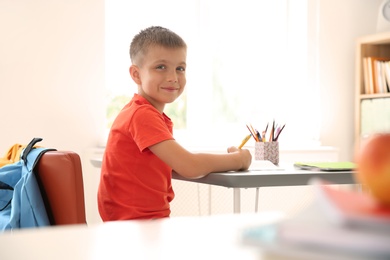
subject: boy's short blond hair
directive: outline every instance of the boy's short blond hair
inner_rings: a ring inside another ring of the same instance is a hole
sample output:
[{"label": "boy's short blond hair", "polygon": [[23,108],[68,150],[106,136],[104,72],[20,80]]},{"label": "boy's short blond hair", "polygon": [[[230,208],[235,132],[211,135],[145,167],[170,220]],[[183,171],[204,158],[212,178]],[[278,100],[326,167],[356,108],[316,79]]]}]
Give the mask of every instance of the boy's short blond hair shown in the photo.
[{"label": "boy's short blond hair", "polygon": [[138,64],[142,63],[142,57],[147,53],[148,49],[152,46],[160,46],[168,48],[187,48],[185,41],[178,35],[172,31],[166,28],[159,26],[152,26],[140,31],[137,35],[135,35],[131,43],[129,52],[131,61],[134,64]]}]

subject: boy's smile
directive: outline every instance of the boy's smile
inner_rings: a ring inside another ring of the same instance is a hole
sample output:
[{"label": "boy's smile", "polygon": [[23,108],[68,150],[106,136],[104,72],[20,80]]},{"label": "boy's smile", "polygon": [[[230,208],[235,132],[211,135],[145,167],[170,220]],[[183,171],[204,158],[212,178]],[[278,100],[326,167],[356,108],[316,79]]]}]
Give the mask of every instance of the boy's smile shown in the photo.
[{"label": "boy's smile", "polygon": [[183,93],[186,82],[185,69],[186,71],[186,48],[167,48],[159,46],[151,46],[143,57],[142,56],[139,64],[130,66],[130,73],[133,79],[138,84],[138,93],[145,98],[157,109],[162,113],[166,104],[174,101]]}]

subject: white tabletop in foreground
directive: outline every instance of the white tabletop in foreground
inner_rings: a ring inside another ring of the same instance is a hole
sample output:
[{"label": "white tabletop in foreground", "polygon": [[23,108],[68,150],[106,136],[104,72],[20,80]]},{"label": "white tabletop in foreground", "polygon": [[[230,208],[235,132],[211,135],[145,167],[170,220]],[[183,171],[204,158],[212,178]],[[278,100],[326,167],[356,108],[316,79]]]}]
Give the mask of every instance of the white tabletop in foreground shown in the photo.
[{"label": "white tabletop in foreground", "polygon": [[281,214],[274,212],[270,213],[231,215],[222,215],[203,217],[178,217],[167,219],[148,221],[124,221],[105,223],[88,227],[83,225],[75,226],[52,227],[37,229],[26,229],[0,234],[0,259],[37,259],[41,260],[46,259],[66,260],[111,259],[221,259],[260,259],[260,249],[242,244],[240,238],[243,229],[255,225],[265,224],[274,222],[281,218]]}]

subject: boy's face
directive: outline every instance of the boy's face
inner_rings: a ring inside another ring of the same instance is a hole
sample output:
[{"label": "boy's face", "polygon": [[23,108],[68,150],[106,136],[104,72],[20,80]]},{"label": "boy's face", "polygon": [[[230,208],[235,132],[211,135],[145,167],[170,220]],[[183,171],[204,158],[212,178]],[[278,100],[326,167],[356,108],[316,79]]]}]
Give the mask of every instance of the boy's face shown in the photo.
[{"label": "boy's face", "polygon": [[165,105],[166,104],[175,101],[183,92],[186,82],[185,70],[186,70],[186,48],[178,48],[172,49],[159,46],[154,46],[149,48],[147,54],[143,56],[140,64],[130,66],[130,73],[133,79],[138,84],[138,94],[144,97],[156,108],[162,113]]}]

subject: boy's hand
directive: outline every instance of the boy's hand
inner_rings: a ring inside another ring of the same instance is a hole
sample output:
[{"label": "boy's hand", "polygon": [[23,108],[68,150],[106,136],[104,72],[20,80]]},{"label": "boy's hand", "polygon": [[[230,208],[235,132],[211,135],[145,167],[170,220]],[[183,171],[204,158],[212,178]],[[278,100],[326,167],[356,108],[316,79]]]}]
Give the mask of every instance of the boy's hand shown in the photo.
[{"label": "boy's hand", "polygon": [[227,150],[228,153],[237,153],[239,154],[242,165],[241,169],[239,170],[246,170],[250,167],[252,158],[252,156],[249,150],[247,149],[240,149],[236,147],[232,146],[233,147],[229,147]]},{"label": "boy's hand", "polygon": [[227,148],[227,152],[230,153],[235,152],[239,150],[237,147],[233,146]]}]

